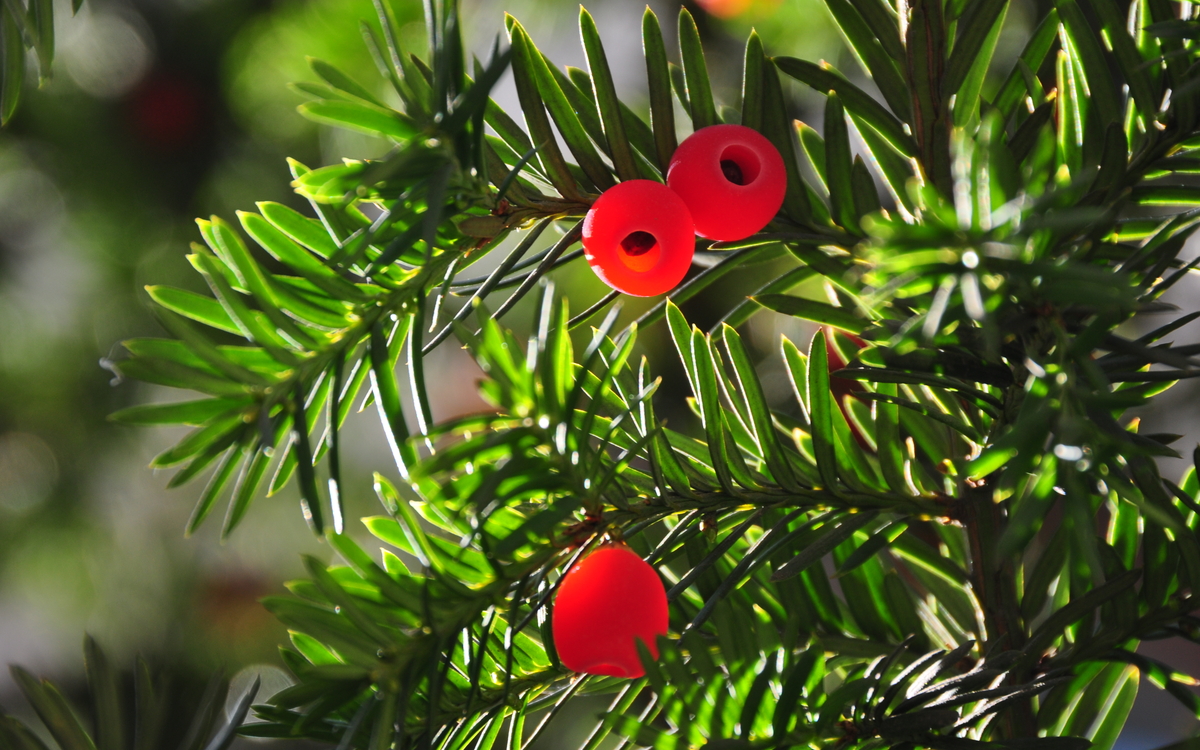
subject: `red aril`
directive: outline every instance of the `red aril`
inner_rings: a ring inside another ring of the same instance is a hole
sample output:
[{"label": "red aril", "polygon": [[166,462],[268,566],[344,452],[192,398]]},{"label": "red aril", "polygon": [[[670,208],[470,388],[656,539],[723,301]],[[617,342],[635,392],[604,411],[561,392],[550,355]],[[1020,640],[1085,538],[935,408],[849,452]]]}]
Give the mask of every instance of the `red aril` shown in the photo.
[{"label": "red aril", "polygon": [[655,659],[658,655],[656,637],[668,633],[668,605],[663,585],[656,571],[624,544],[609,544],[599,548],[582,559],[566,573],[554,601],[552,628],[555,648],[562,664],[575,672],[630,678],[641,677],[644,673],[636,644],[637,640],[643,641]]},{"label": "red aril", "polygon": [[706,127],[695,132],[681,143],[672,157],[668,170],[667,185],[677,193],[690,210],[697,234],[708,239],[723,241],[743,239],[764,228],[776,215],[783,203],[787,185],[785,165],[778,151],[770,141],[753,129],[739,125],[726,124]]},{"label": "red aril", "polygon": [[656,296],[670,291],[683,279],[692,262],[695,245],[694,229],[691,216],[684,202],[667,186],[650,180],[632,180],[620,183],[603,193],[589,210],[583,226],[582,241],[586,258],[598,277],[614,289],[632,296]]}]

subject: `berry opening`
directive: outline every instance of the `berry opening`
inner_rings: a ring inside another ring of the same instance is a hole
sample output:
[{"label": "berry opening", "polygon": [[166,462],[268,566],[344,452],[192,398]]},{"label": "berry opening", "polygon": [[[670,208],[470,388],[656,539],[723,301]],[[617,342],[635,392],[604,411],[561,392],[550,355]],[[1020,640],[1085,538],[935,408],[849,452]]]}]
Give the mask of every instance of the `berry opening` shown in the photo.
[{"label": "berry opening", "polygon": [[720,164],[722,172],[728,181],[736,185],[743,185],[745,181],[741,170],[737,163],[731,160],[722,160]]},{"label": "berry opening", "polygon": [[622,247],[625,253],[632,256],[637,256],[642,255],[650,251],[657,242],[654,236],[648,232],[642,231],[635,231],[622,240]]},{"label": "berry opening", "polygon": [[760,174],[761,166],[758,156],[750,149],[738,144],[733,144],[724,149],[720,156],[720,164],[721,170],[727,181],[735,185],[744,186],[752,184]]},{"label": "berry opening", "polygon": [[629,233],[620,243],[621,257],[626,266],[632,270],[640,272],[653,268],[658,262],[661,251],[657,238],[649,232],[639,230]]}]

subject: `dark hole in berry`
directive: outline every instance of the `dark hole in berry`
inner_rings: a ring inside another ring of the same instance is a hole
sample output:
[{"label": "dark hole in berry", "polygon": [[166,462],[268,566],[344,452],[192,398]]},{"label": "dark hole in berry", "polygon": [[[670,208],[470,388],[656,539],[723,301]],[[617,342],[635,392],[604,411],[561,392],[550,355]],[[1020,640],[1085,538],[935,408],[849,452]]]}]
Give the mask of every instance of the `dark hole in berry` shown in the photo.
[{"label": "dark hole in berry", "polygon": [[648,232],[642,231],[635,231],[626,236],[621,242],[621,246],[626,254],[632,256],[639,256],[644,254],[651,250],[657,243],[656,237]]},{"label": "dark hole in berry", "polygon": [[727,159],[720,162],[721,169],[726,179],[730,182],[736,185],[744,185],[745,181],[742,169],[736,162]]}]

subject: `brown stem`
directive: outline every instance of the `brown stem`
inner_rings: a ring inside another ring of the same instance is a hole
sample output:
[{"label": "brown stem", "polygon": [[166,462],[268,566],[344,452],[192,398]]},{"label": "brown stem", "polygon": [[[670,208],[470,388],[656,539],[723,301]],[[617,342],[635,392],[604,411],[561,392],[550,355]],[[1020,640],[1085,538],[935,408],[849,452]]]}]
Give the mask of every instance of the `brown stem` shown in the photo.
[{"label": "brown stem", "polygon": [[[1011,559],[1000,559],[995,546],[1005,523],[999,504],[993,502],[991,489],[986,482],[977,486],[967,488],[962,503],[961,518],[966,529],[971,553],[971,579],[983,613],[986,636],[985,651],[992,646],[1001,644],[1004,649],[1018,649],[1025,645],[1025,633],[1019,615],[1019,602],[1016,595],[1014,564]],[[1030,700],[1020,700],[1002,718],[1001,731],[1009,738],[1032,738],[1037,736],[1037,728]]]}]

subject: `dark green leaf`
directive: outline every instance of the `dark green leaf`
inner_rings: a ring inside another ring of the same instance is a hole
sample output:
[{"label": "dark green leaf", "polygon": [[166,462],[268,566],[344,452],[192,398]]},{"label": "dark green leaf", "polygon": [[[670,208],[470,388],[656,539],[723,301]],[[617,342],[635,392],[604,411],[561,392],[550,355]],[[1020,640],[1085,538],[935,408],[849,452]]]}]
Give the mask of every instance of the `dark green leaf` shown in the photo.
[{"label": "dark green leaf", "polygon": [[163,468],[176,465],[199,453],[209,446],[232,434],[240,433],[240,428],[244,423],[240,414],[235,412],[225,414],[209,422],[204,426],[194,430],[173,447],[155,457],[151,464],[152,468]]},{"label": "dark green leaf", "polygon": [[642,21],[643,48],[646,61],[649,90],[651,120],[660,171],[665,170],[677,146],[675,131],[673,104],[671,97],[671,85],[669,68],[660,27],[656,16],[647,5]]},{"label": "dark green leaf", "polygon": [[1122,109],[1117,97],[1118,93],[1101,49],[1101,44],[1075,0],[1056,0],[1055,4],[1066,33],[1078,52],[1080,66],[1086,78],[1091,102],[1095,104],[1101,123],[1118,122],[1122,119]]},{"label": "dark green leaf", "polygon": [[[963,18],[942,78],[942,97],[961,96],[971,72],[980,63],[985,70],[990,61],[995,42],[995,37],[1004,18],[1008,3],[1004,0],[984,0],[971,4]],[[955,106],[956,111],[965,104],[969,109],[975,102],[956,101]]]},{"label": "dark green leaf", "polygon": [[[902,120],[911,121],[911,104],[908,97],[908,90],[898,66],[903,60],[903,55],[894,56],[888,52],[883,43],[861,15],[859,9],[874,5],[876,0],[851,4],[850,0],[826,0],[826,5],[856,56],[863,65],[865,72],[873,78],[892,111]],[[898,40],[898,33],[893,39]]]},{"label": "dark green leaf", "polygon": [[[402,473],[406,474],[415,461],[408,440],[410,435],[402,409],[395,373],[390,364],[392,360],[388,347],[388,340],[381,326],[377,324],[370,332],[371,377],[376,403],[395,462]],[[411,320],[405,317],[403,325],[407,325]],[[397,332],[402,341],[404,332]],[[399,349],[400,341],[395,343]]]},{"label": "dark green leaf", "polygon": [[763,76],[763,98],[762,111],[763,133],[779,151],[783,158],[788,177],[783,210],[788,217],[798,224],[809,224],[813,217],[813,208],[809,199],[809,189],[800,175],[796,155],[793,131],[777,69],[774,64],[768,64],[765,60],[762,66]]},{"label": "dark green leaf", "polygon": [[836,93],[830,93],[826,101],[824,122],[825,130],[825,179],[830,195],[830,210],[834,221],[848,231],[855,233],[860,232],[855,205],[852,178],[853,163],[851,157],[848,130],[841,101]]},{"label": "dark green leaf", "polygon": [[[1058,32],[1058,17],[1055,9],[1050,9],[1031,34],[1021,56],[993,101],[993,105],[1006,120],[1014,113],[1027,92],[1022,73],[1022,65],[1029,70],[1038,70],[1052,47]],[[1042,102],[1034,101],[1034,107],[1039,106]]]},{"label": "dark green leaf", "polygon": [[25,52],[20,25],[11,8],[11,4],[6,3],[0,9],[0,126],[6,125],[15,113],[19,100],[25,72]]},{"label": "dark green leaf", "polygon": [[4,746],[9,747],[13,750],[48,750],[45,744],[31,731],[14,718],[8,716],[0,715],[0,742],[9,743]]},{"label": "dark green leaf", "polygon": [[[419,598],[411,594],[398,584],[364,551],[350,537],[331,531],[327,535],[332,546],[361,574],[370,582],[379,588],[381,593],[400,607],[413,611],[419,611],[421,606]],[[371,524],[367,523],[369,529]]]},{"label": "dark green leaf", "polygon": [[1135,41],[1131,36],[1115,2],[1111,0],[1089,0],[1090,5],[1099,17],[1103,25],[1103,32],[1114,57],[1132,95],[1145,127],[1151,127],[1156,114],[1157,104],[1156,88],[1149,72],[1146,68]]},{"label": "dark green leaf", "polygon": [[314,57],[308,57],[307,62],[315,73],[323,80],[334,88],[358,98],[380,109],[386,109],[385,105],[358,83],[329,63]]},{"label": "dark green leaf", "polygon": [[533,145],[537,146],[541,163],[554,188],[564,197],[575,199],[583,197],[563,158],[546,112],[534,66],[542,64],[541,57],[523,30],[514,23],[509,33],[514,57],[513,72],[521,108],[534,143],[518,143],[516,151],[521,154]]},{"label": "dark green leaf", "polygon": [[229,315],[215,299],[188,291],[164,286],[147,286],[146,290],[153,300],[167,309],[213,328],[237,335],[241,335],[241,331]]},{"label": "dark green leaf", "polygon": [[847,309],[834,307],[829,304],[810,299],[779,294],[768,294],[751,298],[759,304],[777,312],[835,327],[856,334],[861,333],[868,324]]},{"label": "dark green leaf", "polygon": [[[396,639],[368,617],[345,589],[338,582],[321,561],[309,555],[304,555],[303,560],[308,571],[321,591],[336,607],[336,614],[351,623],[358,632],[372,640],[380,648],[394,648],[397,644]],[[354,675],[362,675],[355,670]],[[330,665],[338,668],[343,665]]]},{"label": "dark green leaf", "polygon": [[[903,157],[888,145],[884,139],[873,129],[867,126],[852,115],[858,131],[864,142],[871,161],[879,173],[896,203],[911,213],[916,207],[913,198],[908,189],[908,182],[914,176],[911,162]],[[800,130],[801,137],[806,136],[806,131]]]},{"label": "dark green leaf", "polygon": [[241,471],[234,489],[222,531],[222,538],[227,538],[240,523],[255,496],[264,477],[270,461],[270,457],[260,445],[242,465]]},{"label": "dark green leaf", "polygon": [[694,391],[700,408],[713,468],[722,486],[727,492],[736,495],[739,491],[734,479],[737,468],[745,469],[736,465],[742,458],[732,440],[727,440],[724,412],[721,407],[717,381],[718,374],[716,360],[709,340],[699,329],[693,328],[690,338],[690,346],[687,355],[691,360],[691,369],[695,376]]},{"label": "dark green leaf", "polygon": [[763,244],[744,248],[731,253],[715,264],[705,269],[673,290],[669,297],[654,305],[636,321],[639,327],[644,329],[661,319],[670,305],[678,305],[693,297],[739,267],[769,260],[785,253],[777,244],[764,242]]},{"label": "dark green leaf", "polygon": [[745,50],[742,90],[742,101],[741,124],[759,131],[763,130],[763,68],[765,61],[765,54],[759,37],[753,29],[748,38]]},{"label": "dark green leaf", "polygon": [[263,376],[231,360],[206,336],[195,328],[183,317],[164,309],[157,312],[159,318],[167,329],[177,336],[187,346],[188,350],[214,369],[232,380],[252,386],[267,386],[270,381]]},{"label": "dark green leaf", "polygon": [[847,706],[864,695],[871,685],[869,681],[862,679],[856,679],[845,683],[829,694],[819,712],[815,728],[818,733],[824,732],[847,711]]},{"label": "dark green leaf", "polygon": [[121,698],[119,676],[109,662],[107,657],[91,636],[87,635],[84,642],[85,662],[89,689],[92,695],[96,730],[95,733],[97,750],[125,750],[126,744],[124,715]]},{"label": "dark green leaf", "polygon": [[373,135],[389,137],[398,141],[404,141],[416,135],[417,129],[404,115],[375,105],[350,101],[327,100],[310,102],[300,105],[297,110],[307,118],[319,123],[333,125]]},{"label": "dark green leaf", "polygon": [[46,681],[39,681],[24,669],[14,665],[10,669],[13,678],[51,735],[63,750],[98,750],[84,728],[82,723],[56,686]]},{"label": "dark green leaf", "polygon": [[882,207],[874,181],[861,155],[855,155],[851,175],[851,183],[855,213],[860,222],[863,217],[882,211]]},{"label": "dark green leaf", "polygon": [[193,719],[188,728],[183,740],[179,746],[179,750],[200,750],[205,746],[205,741],[224,706],[224,700],[228,690],[228,683],[218,675],[213,675],[198,703],[199,707],[193,715]]},{"label": "dark green leaf", "polygon": [[[520,69],[535,82],[540,96],[568,147],[586,176],[601,191],[615,184],[611,174],[598,155],[577,114],[543,56],[537,50],[519,23],[514,23],[512,30],[514,57],[514,69]],[[542,146],[542,153],[546,154],[546,146]]]},{"label": "dark green leaf", "polygon": [[[642,178],[661,180],[662,167],[658,163],[657,150],[653,130],[644,120],[624,103],[618,102],[624,130],[629,142],[638,151],[633,155]],[[570,66],[566,69],[571,80],[586,98],[595,106],[595,92],[591,77],[586,71]]]},{"label": "dark green leaf", "polygon": [[805,547],[804,551],[776,569],[771,576],[771,581],[782,581],[799,574],[831,552],[836,547],[853,536],[857,530],[867,525],[876,518],[877,514],[872,512],[844,516],[836,525],[830,523],[831,528],[825,530]]},{"label": "dark green leaf", "polygon": [[687,89],[687,85],[684,70],[673,62],[668,64],[671,87],[680,104],[686,112],[691,112],[691,105],[688,100]]},{"label": "dark green leaf", "polygon": [[796,130],[799,141],[813,171],[824,188],[828,191],[828,184],[826,174],[826,149],[824,140],[813,128],[802,122],[797,121]]},{"label": "dark green leaf", "polygon": [[146,382],[177,388],[195,390],[215,396],[237,399],[248,397],[248,392],[244,385],[236,383],[204,371],[181,365],[173,361],[150,357],[138,357],[121,361],[116,367],[123,376]]},{"label": "dark green leaf", "polygon": [[1039,657],[1043,649],[1047,648],[1062,632],[1068,625],[1072,624],[1135,584],[1142,572],[1135,570],[1124,573],[1093,589],[1054,612],[1034,631],[1024,650],[1023,663],[1031,663]]},{"label": "dark green leaf", "polygon": [[799,487],[786,460],[771,419],[770,411],[763,390],[748,353],[735,329],[726,324],[721,335],[737,376],[738,385],[742,395],[745,399],[751,428],[769,469],[776,482],[788,490],[795,491]]},{"label": "dark green leaf", "polygon": [[297,392],[293,405],[293,429],[292,434],[299,478],[302,514],[315,534],[321,536],[324,532],[323,516],[320,497],[318,492],[313,464],[313,454],[309,439],[309,429],[303,397]]},{"label": "dark green leaf", "polygon": [[779,70],[822,93],[836,92],[849,111],[879,133],[896,151],[905,156],[915,156],[917,152],[915,144],[899,120],[863,91],[836,73],[813,63],[789,57],[775,57],[774,62]]},{"label": "dark green leaf", "polygon": [[319,220],[309,218],[284,205],[273,202],[260,202],[255,204],[265,219],[291,239],[322,257],[327,258],[338,252],[338,246],[335,238],[331,237]]},{"label": "dark green leaf", "polygon": [[355,301],[365,300],[366,296],[355,286],[304,250],[286,234],[259,214],[247,212],[237,212],[243,228],[269,253],[336,300]]},{"label": "dark green leaf", "polygon": [[260,686],[260,677],[256,677],[254,681],[240,698],[229,715],[225,723],[206,746],[204,750],[226,750],[236,738],[238,730],[241,726],[249,711],[251,704],[256,696]]},{"label": "dark green leaf", "polygon": [[[261,313],[248,307],[242,297],[231,285],[224,274],[228,269],[220,259],[207,253],[197,253],[189,257],[204,276],[230,318],[236,321],[241,333],[249,340],[263,347],[282,363],[294,364],[297,360],[288,343],[272,325],[272,321]],[[275,306],[274,311],[276,315],[282,317],[282,312]],[[268,303],[274,295],[268,293]]]},{"label": "dark green leaf", "polygon": [[836,456],[836,438],[833,426],[833,402],[831,395],[825,333],[818,329],[812,340],[808,357],[806,390],[804,402],[808,410],[812,430],[813,450],[819,472],[827,489],[836,493],[838,486],[838,474]]},{"label": "dark green leaf", "polygon": [[895,521],[887,524],[873,533],[863,544],[858,547],[841,562],[837,570],[838,578],[856,569],[867,562],[877,553],[890,544],[907,529],[907,523],[902,521]]},{"label": "dark green leaf", "polygon": [[699,34],[694,18],[686,8],[681,8],[679,16],[679,39],[681,59],[685,77],[688,102],[694,129],[697,130],[721,122],[717,116],[707,69]]},{"label": "dark green leaf", "polygon": [[55,33],[54,4],[53,0],[31,0],[29,7],[30,23],[37,40],[35,47],[38,56],[39,78],[39,83],[47,81],[51,78],[51,66],[55,51]]},{"label": "dark green leaf", "polygon": [[640,176],[634,161],[632,150],[625,134],[621,105],[618,99],[606,56],[594,21],[589,13],[581,5],[580,12],[580,30],[593,84],[596,103],[603,125],[604,133],[618,178],[622,181],[636,179]]},{"label": "dark green leaf", "polygon": [[134,406],[114,413],[109,416],[110,420],[127,424],[142,425],[182,424],[192,426],[199,426],[214,418],[233,410],[246,408],[251,402],[225,399],[203,399],[194,401]]},{"label": "dark green leaf", "polygon": [[221,493],[234,473],[241,465],[246,452],[241,446],[227,449],[224,454],[197,502],[185,531],[185,536],[191,536],[200,526],[210,513]]}]

